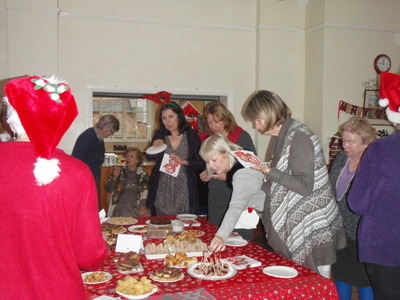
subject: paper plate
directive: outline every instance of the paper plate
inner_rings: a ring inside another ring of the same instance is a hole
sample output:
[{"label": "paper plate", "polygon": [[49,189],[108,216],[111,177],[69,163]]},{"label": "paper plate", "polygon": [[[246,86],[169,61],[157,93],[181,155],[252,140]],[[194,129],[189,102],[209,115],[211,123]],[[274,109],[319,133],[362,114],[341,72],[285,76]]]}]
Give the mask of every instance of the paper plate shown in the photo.
[{"label": "paper plate", "polygon": [[147,233],[147,227],[149,226],[145,225],[134,225],[129,227],[128,226],[128,230],[131,232],[136,233]]},{"label": "paper plate", "polygon": [[293,278],[297,276],[298,275],[298,271],[295,269],[290,267],[284,266],[271,266],[264,268],[263,271],[267,275],[279,278]]},{"label": "paper plate", "polygon": [[104,280],[96,282],[86,282],[84,281],[86,277],[87,276],[88,276],[96,272],[88,272],[81,274],[82,279],[85,285],[86,284],[92,284],[90,285],[96,284],[100,284],[108,281],[111,280],[112,276],[110,273],[106,272],[96,271],[98,273],[102,273],[107,277]]},{"label": "paper plate", "polygon": [[248,241],[244,239],[238,238],[229,238],[225,241],[225,245],[235,247],[239,247],[246,246],[248,243]]},{"label": "paper plate", "polygon": [[[226,275],[220,276],[209,276],[197,274],[194,270],[197,266],[204,264],[202,263],[197,263],[188,267],[187,272],[192,277],[204,280],[223,280],[228,279],[233,277],[237,274],[237,270],[231,266],[229,266],[229,271]],[[206,265],[208,264],[207,262]]]},{"label": "paper plate", "polygon": [[177,217],[177,219],[184,220],[193,220],[197,219],[198,216],[194,214],[179,214],[175,217]]},{"label": "paper plate", "polygon": [[146,152],[148,154],[152,155],[160,153],[166,150],[167,146],[165,143],[157,147],[152,146],[147,149]]},{"label": "paper plate", "polygon": [[107,220],[108,225],[109,224],[118,225],[133,225],[139,222],[138,221],[138,220],[134,218],[130,217],[112,217]]},{"label": "paper plate", "polygon": [[158,282],[167,283],[172,282],[176,282],[182,280],[184,278],[184,274],[182,273],[179,278],[172,280],[161,280],[155,279],[154,275],[152,272],[149,277],[154,281]]},{"label": "paper plate", "polygon": [[116,293],[128,299],[134,300],[139,299],[144,299],[157,292],[158,290],[158,289],[155,285],[155,287],[150,293],[139,295],[132,295],[124,294],[120,292],[116,291]]}]

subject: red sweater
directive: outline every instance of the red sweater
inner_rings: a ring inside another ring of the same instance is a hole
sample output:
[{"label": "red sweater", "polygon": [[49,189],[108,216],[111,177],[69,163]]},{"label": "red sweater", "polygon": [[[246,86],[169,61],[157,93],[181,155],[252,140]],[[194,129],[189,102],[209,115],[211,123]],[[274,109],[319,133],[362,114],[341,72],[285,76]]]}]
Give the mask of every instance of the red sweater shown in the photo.
[{"label": "red sweater", "polygon": [[107,248],[103,239],[99,222],[96,187],[91,172],[85,164],[60,150],[56,149],[54,157],[60,160],[61,175],[51,183],[43,186],[36,185],[33,173],[34,164],[36,160],[31,143],[25,142],[6,142],[0,144],[0,183],[1,189],[0,204],[1,252],[0,267],[0,299],[85,299],[84,288],[79,269],[88,270],[99,268],[107,255]]}]

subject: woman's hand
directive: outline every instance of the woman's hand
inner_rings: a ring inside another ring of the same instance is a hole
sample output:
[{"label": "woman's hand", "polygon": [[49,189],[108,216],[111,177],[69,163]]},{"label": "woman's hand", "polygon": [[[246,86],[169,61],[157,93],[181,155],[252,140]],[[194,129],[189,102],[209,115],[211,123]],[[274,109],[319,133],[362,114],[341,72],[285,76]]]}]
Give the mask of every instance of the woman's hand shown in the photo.
[{"label": "woman's hand", "polygon": [[212,178],[212,177],[208,175],[208,171],[206,170],[204,170],[204,171],[200,173],[200,178],[203,182],[207,182],[211,180]]},{"label": "woman's hand", "polygon": [[158,147],[162,145],[163,143],[164,145],[164,140],[162,139],[157,139],[159,140],[155,140],[153,143],[153,146],[156,147]]},{"label": "woman's hand", "polygon": [[146,207],[142,206],[140,207],[139,208],[139,217],[146,217],[150,216],[150,212]]},{"label": "woman's hand", "polygon": [[121,170],[121,166],[114,166],[113,171],[113,179],[116,180],[120,174]]},{"label": "woman's hand", "polygon": [[215,236],[211,241],[209,246],[208,247],[210,251],[210,252],[215,253],[219,253],[217,252],[224,251],[226,247],[226,246],[223,239],[221,237],[217,236]]},{"label": "woman's hand", "polygon": [[212,178],[224,181],[226,181],[227,177],[227,173],[225,172],[226,173],[216,174],[218,175],[213,175]]},{"label": "woman's hand", "polygon": [[266,163],[262,164],[258,164],[251,167],[251,168],[259,171],[266,175],[270,172],[271,168],[269,164],[270,163]]},{"label": "woman's hand", "polygon": [[172,153],[171,155],[170,153],[169,159],[173,161],[177,162],[181,165],[188,165],[188,161],[181,158],[179,155]]}]

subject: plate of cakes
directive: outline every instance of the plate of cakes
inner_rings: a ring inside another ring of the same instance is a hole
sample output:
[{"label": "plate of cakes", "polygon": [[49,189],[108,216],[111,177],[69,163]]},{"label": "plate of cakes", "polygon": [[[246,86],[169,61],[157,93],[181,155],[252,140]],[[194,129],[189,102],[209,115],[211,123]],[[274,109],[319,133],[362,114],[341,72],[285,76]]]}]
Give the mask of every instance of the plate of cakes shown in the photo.
[{"label": "plate of cakes", "polygon": [[170,267],[164,267],[164,268],[156,270],[150,274],[150,278],[155,281],[160,282],[174,282],[182,280],[184,277],[184,275],[181,270],[176,268]]},{"label": "plate of cakes", "polygon": [[138,220],[134,218],[130,217],[112,217],[107,220],[107,223],[115,225],[133,225],[139,222],[138,221]]}]

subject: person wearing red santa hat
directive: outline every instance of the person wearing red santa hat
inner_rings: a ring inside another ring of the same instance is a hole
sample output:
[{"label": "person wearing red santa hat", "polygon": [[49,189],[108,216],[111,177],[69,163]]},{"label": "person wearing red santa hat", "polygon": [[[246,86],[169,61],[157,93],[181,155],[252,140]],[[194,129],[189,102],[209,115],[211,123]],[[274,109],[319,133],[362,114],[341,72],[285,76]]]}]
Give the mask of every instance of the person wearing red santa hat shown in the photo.
[{"label": "person wearing red santa hat", "polygon": [[[361,217],[358,229],[358,248],[359,260],[365,263],[376,299],[400,299],[400,257],[399,253],[400,245],[400,191],[398,182],[400,177],[400,131],[387,137],[379,139],[371,144],[364,153],[348,197],[348,203],[351,209]],[[387,106],[386,113],[389,121],[393,122],[396,127],[400,130],[400,76],[392,73],[381,72],[380,97],[382,98],[379,102],[382,107]]]},{"label": "person wearing red santa hat", "polygon": [[5,101],[7,108],[7,121],[16,136],[16,141],[12,141],[0,143],[0,184],[2,188],[0,219],[2,234],[0,269],[0,299],[86,299],[80,270],[91,270],[99,268],[107,256],[107,247],[102,236],[97,207],[97,196],[95,183],[90,170],[85,164],[56,148],[60,140],[78,114],[77,107],[69,85],[55,77],[43,78],[36,76],[31,76],[10,80],[5,86]]}]

